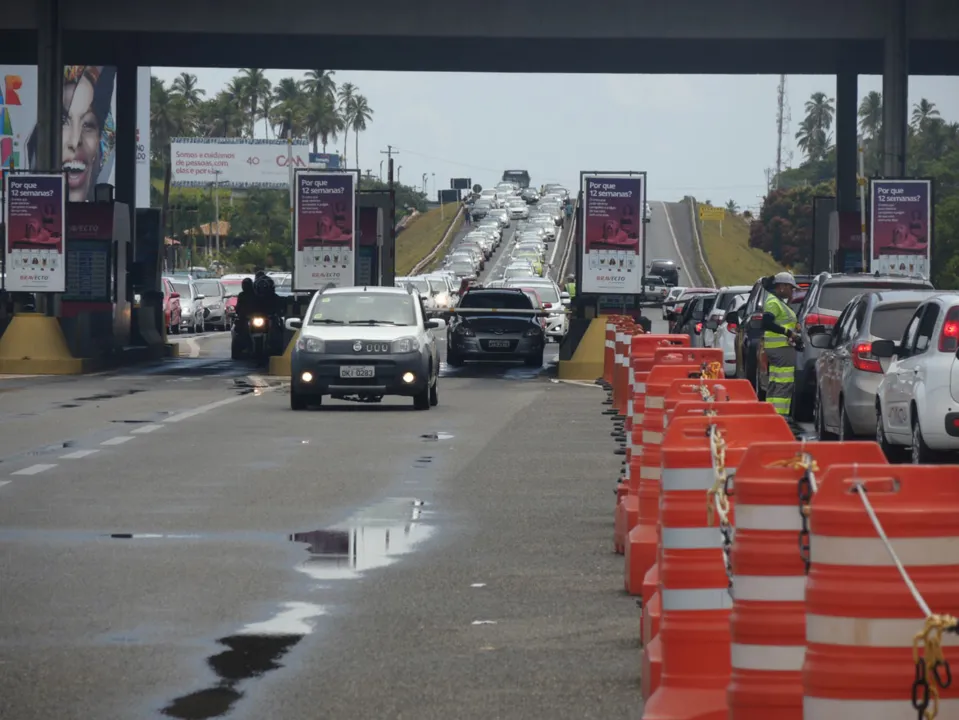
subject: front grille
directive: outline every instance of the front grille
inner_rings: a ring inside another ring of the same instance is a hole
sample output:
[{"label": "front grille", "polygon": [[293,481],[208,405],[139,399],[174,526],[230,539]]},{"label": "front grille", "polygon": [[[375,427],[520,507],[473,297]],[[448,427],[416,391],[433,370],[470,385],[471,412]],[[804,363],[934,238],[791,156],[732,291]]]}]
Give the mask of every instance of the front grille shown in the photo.
[{"label": "front grille", "polygon": [[[390,352],[390,341],[374,341],[354,339],[355,340],[345,340],[327,341],[326,346],[326,351],[331,354],[355,355],[357,356],[387,354]],[[354,346],[359,342],[362,346],[360,350],[356,350]]]}]

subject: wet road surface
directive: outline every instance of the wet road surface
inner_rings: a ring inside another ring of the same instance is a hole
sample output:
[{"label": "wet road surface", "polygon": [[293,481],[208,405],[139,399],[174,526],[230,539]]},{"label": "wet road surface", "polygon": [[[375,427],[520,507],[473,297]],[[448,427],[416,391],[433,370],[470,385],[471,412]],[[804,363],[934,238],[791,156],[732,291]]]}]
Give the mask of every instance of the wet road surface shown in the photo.
[{"label": "wet road surface", "polygon": [[608,552],[614,487],[619,461],[600,413],[603,394],[599,389],[555,382],[548,361],[544,369],[478,365],[443,370],[438,408],[416,413],[405,398],[370,405],[334,401],[315,411],[292,413],[284,384],[228,360],[228,336],[210,332],[198,339],[196,356],[82,378],[0,378],[0,717],[21,720],[61,719],[230,718],[297,720],[304,718],[639,718],[635,604],[622,594],[622,560]]}]

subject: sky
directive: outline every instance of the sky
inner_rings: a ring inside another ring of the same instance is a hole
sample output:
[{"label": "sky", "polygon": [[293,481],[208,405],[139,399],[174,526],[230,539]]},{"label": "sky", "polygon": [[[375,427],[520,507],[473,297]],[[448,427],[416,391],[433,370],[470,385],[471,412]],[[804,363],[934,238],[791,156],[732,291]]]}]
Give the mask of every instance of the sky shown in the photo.
[{"label": "sky", "polygon": [[[379,174],[387,144],[399,149],[395,161],[402,182],[420,186],[425,172],[431,198],[437,188],[448,188],[450,177],[467,177],[483,185],[496,184],[506,169],[528,169],[534,185],[556,181],[573,190],[578,184],[580,171],[646,170],[650,200],[675,200],[687,195],[721,204],[732,198],[743,208],[758,207],[766,188],[766,170],[775,166],[778,75],[590,75],[336,71],[335,81],[355,83],[375,113],[359,141],[359,169]],[[819,90],[835,97],[834,76],[790,75],[787,79],[788,103],[792,118],[787,138],[792,167],[803,161],[794,140],[807,98]],[[925,97],[936,104],[944,120],[959,121],[959,77],[910,77],[909,105]],[[237,73],[236,69],[184,68],[152,68],[153,75],[169,82],[182,72],[193,73],[208,96],[216,95]],[[880,76],[859,76],[859,97],[873,90],[881,91]],[[303,70],[272,70],[265,73],[273,83],[284,77],[303,78]],[[348,164],[356,168],[351,132]],[[343,137],[334,144],[342,154]]]}]

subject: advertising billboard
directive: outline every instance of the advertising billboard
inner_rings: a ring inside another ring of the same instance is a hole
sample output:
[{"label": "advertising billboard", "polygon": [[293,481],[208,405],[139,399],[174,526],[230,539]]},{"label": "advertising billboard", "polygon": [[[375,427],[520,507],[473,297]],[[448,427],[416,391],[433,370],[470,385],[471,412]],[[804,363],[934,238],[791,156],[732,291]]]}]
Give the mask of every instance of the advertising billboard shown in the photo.
[{"label": "advertising billboard", "polygon": [[294,140],[289,147],[286,140],[262,140],[237,138],[172,138],[171,143],[172,185],[179,187],[206,187],[215,182],[225,187],[285,189],[290,186],[290,170],[309,168],[310,154],[310,144],[304,140]]},{"label": "advertising billboard", "polygon": [[451,178],[450,189],[457,190],[468,190],[472,187],[472,182],[471,178]]},{"label": "advertising billboard", "polygon": [[928,179],[871,179],[870,184],[871,212],[870,236],[871,254],[871,270],[893,274],[929,276],[932,234],[932,182]]},{"label": "advertising billboard", "polygon": [[319,290],[331,284],[340,287],[353,286],[355,282],[356,228],[357,224],[356,199],[358,176],[357,171],[329,171],[306,169],[294,173],[294,223],[293,234],[295,241],[293,286],[295,291]]},{"label": "advertising billboard", "polygon": [[310,167],[315,167],[321,169],[340,169],[341,158],[338,154],[332,153],[315,153],[311,152],[309,155],[309,163]]},{"label": "advertising billboard", "polygon": [[64,254],[65,188],[65,174],[16,173],[4,172],[5,290],[12,292],[63,292],[65,285]]},{"label": "advertising billboard", "polygon": [[638,294],[642,291],[644,228],[642,216],[644,210],[646,177],[645,173],[581,173],[583,204],[581,250],[582,256],[582,293]]},{"label": "advertising billboard", "polygon": [[[62,164],[67,173],[68,202],[93,201],[94,186],[100,183],[115,184],[116,108],[116,68],[107,66],[65,66],[63,80]],[[39,168],[37,156],[38,75],[36,65],[0,66],[0,165],[6,169],[44,171],[52,168]],[[149,171],[150,149],[150,67],[138,68],[136,206],[146,208],[150,206],[150,178]]]}]

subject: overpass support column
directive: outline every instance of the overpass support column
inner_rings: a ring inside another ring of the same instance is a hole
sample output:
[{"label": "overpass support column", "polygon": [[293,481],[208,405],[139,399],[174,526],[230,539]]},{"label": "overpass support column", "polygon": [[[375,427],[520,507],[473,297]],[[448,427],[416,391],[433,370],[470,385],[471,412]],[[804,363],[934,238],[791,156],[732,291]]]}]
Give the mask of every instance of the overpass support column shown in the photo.
[{"label": "overpass support column", "polygon": [[40,171],[59,171],[62,165],[62,128],[61,124],[63,81],[63,67],[61,37],[60,0],[41,0],[38,4],[38,111],[36,157],[36,169]]},{"label": "overpass support column", "polygon": [[841,212],[852,212],[856,211],[858,146],[857,139],[858,84],[858,73],[844,71],[838,74],[836,80],[836,146],[837,168],[837,209]]},{"label": "overpass support column", "polygon": [[886,0],[886,24],[884,48],[883,93],[883,174],[887,177],[902,177],[905,173],[907,127],[908,123],[908,49],[907,0]]},{"label": "overpass support column", "polygon": [[115,176],[115,200],[128,205],[131,215],[131,234],[135,238],[136,181],[137,127],[137,85],[138,65],[135,49],[125,43],[118,51],[116,106],[116,153]]}]

